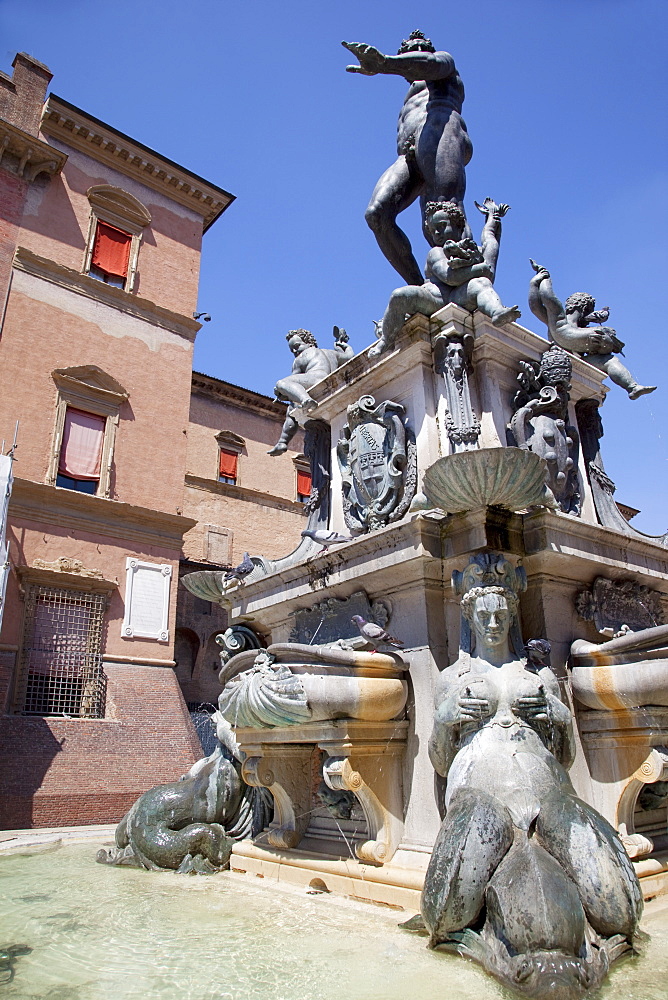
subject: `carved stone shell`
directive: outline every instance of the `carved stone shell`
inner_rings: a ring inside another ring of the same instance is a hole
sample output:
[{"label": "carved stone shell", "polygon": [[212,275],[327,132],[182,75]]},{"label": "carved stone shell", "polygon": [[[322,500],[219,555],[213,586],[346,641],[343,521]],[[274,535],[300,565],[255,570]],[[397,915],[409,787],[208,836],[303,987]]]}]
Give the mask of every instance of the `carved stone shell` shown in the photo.
[{"label": "carved stone shell", "polygon": [[451,514],[488,506],[499,506],[514,511],[522,510],[538,505],[553,507],[554,502],[545,486],[546,464],[537,454],[514,447],[475,450],[455,454],[439,459],[427,469],[424,476],[423,491],[430,505]]}]

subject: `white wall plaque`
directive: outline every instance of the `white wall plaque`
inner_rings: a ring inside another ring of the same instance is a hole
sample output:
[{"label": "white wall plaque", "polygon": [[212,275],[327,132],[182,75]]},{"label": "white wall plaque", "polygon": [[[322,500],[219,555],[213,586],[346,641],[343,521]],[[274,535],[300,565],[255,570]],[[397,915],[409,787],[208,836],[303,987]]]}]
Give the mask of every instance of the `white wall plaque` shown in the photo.
[{"label": "white wall plaque", "polygon": [[126,564],[125,614],[122,627],[122,638],[149,638],[165,642],[169,641],[168,623],[170,582],[173,568],[168,564],[154,564],[127,557]]}]

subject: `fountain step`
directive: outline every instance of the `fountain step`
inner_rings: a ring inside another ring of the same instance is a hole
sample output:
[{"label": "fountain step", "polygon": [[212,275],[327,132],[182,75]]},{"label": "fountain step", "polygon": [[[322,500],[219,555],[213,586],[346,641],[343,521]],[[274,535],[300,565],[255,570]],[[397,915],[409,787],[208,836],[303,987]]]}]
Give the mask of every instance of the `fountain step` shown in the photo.
[{"label": "fountain step", "polygon": [[303,850],[277,850],[261,847],[247,840],[235,844],[230,861],[231,870],[238,873],[242,872],[275,881],[294,885],[308,889],[316,879],[319,887],[324,883],[326,891],[366,902],[394,907],[413,912],[419,911],[424,871],[399,867],[391,863],[380,866],[365,864],[354,859],[322,854],[315,856]]}]

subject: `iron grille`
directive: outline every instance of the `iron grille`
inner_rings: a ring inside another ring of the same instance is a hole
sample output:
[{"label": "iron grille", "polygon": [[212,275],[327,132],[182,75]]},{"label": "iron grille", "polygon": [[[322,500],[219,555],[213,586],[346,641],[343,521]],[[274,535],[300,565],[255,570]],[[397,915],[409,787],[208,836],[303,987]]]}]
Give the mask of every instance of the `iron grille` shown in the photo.
[{"label": "iron grille", "polygon": [[27,589],[24,641],[21,658],[20,687],[17,700],[22,714],[101,718],[105,715],[106,677],[103,672],[101,652],[106,595],[35,585]]}]

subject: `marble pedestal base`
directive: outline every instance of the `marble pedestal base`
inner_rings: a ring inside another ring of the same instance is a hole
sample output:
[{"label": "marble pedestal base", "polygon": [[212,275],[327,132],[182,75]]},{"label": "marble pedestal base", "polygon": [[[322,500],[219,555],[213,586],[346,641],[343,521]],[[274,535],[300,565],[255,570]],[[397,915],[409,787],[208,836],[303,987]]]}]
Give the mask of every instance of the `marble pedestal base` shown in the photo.
[{"label": "marble pedestal base", "polygon": [[402,764],[406,741],[407,722],[361,722],[353,720],[337,720],[324,723],[313,723],[269,729],[237,728],[235,736],[246,757],[242,771],[243,778],[250,785],[267,787],[274,798],[275,817],[267,832],[267,841],[272,847],[288,849],[297,847],[306,833],[312,810],[311,760],[316,747],[326,753],[323,769],[324,780],[331,789],[351,791],[360,803],[366,820],[368,839],[355,847],[356,856],[366,863],[380,865],[390,861],[400,843],[403,832]]}]

